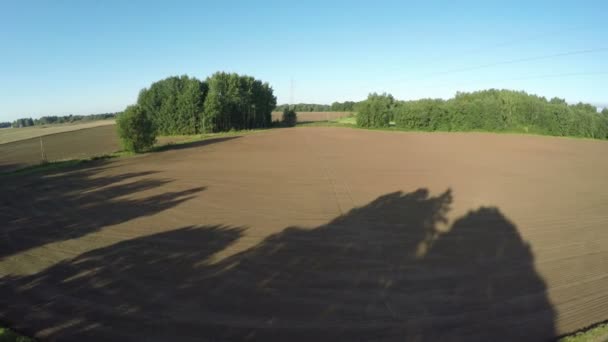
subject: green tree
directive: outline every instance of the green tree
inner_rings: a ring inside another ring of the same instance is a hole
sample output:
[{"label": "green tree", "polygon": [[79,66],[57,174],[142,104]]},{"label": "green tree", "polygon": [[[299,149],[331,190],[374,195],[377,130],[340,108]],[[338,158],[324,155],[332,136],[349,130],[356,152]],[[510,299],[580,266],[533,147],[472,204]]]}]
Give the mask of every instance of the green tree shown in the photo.
[{"label": "green tree", "polygon": [[599,123],[601,127],[600,133],[603,137],[601,138],[606,139],[608,139],[608,108],[604,108],[601,112],[600,119],[600,123]]},{"label": "green tree", "polygon": [[285,108],[283,111],[282,118],[282,122],[283,126],[288,127],[292,127],[296,125],[297,121],[297,115],[295,110],[289,108]]},{"label": "green tree", "polygon": [[34,126],[34,120],[31,118],[22,118],[15,120],[12,124],[12,126],[15,128],[21,128],[25,127]]},{"label": "green tree", "polygon": [[346,112],[351,112],[355,111],[355,106],[356,102],[351,101],[347,101],[343,102],[333,102],[330,108],[331,111]]},{"label": "green tree", "polygon": [[357,125],[363,127],[388,127],[391,119],[394,115],[395,101],[392,95],[384,93],[385,94],[379,94],[373,93],[369,95],[367,99],[358,105]]},{"label": "green tree", "polygon": [[397,105],[395,111],[395,123],[397,127],[410,129],[423,130],[433,130],[440,129],[449,130],[451,125],[447,125],[447,110],[445,101],[438,99],[421,99],[423,100],[402,102]]},{"label": "green tree", "polygon": [[203,130],[203,105],[207,89],[207,85],[199,80],[185,75],[179,77],[175,76],[171,77],[155,82],[151,86],[140,91],[137,103],[149,114],[154,123],[159,134],[166,135],[193,134],[201,133]]},{"label": "green tree", "polygon": [[217,72],[206,80],[208,87],[208,92],[204,102],[204,122],[213,131],[224,131],[232,129],[249,129],[267,127],[271,126],[271,112],[276,106],[276,99],[270,86],[249,76],[243,76],[233,73]]},{"label": "green tree", "polygon": [[118,132],[125,150],[138,153],[144,151],[154,145],[156,138],[156,130],[152,121],[149,117],[144,108],[138,105],[133,105],[128,107],[122,114],[118,116],[117,123]]}]

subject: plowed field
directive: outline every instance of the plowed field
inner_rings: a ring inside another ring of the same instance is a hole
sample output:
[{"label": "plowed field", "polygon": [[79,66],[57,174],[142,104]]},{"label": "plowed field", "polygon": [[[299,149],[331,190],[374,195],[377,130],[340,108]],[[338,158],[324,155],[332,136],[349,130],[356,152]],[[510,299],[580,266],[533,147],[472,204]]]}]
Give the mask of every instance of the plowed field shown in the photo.
[{"label": "plowed field", "polygon": [[178,149],[127,158],[94,162],[80,168],[44,175],[4,176],[0,186],[0,320],[21,332],[45,339],[70,340],[165,340],[353,341],[357,340],[430,341],[446,340],[491,341],[545,340],[608,319],[608,148],[607,142],[517,135],[478,134],[404,133],[316,127],[267,130],[258,134],[202,141]]}]

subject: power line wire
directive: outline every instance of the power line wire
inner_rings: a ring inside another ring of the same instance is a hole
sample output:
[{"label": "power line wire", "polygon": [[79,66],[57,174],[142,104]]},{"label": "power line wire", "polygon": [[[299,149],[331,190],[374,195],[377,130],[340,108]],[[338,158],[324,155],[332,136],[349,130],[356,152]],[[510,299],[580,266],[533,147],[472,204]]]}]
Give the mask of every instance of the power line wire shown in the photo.
[{"label": "power line wire", "polygon": [[467,55],[474,53],[483,52],[490,50],[516,45],[533,41],[549,36],[560,36],[564,34],[564,33],[578,31],[591,29],[596,26],[584,26],[578,26],[567,28],[563,28],[549,32],[546,32],[534,35],[528,35],[524,37],[519,38],[501,42],[496,44],[463,51],[462,54]]},{"label": "power line wire", "polygon": [[[595,71],[593,72],[584,72],[568,73],[552,74],[548,74],[532,76],[528,76],[513,78],[494,80],[478,80],[474,82],[458,83],[458,85],[476,84],[484,82],[489,83],[496,83],[509,81],[528,80],[536,79],[557,78],[579,76],[593,76],[608,75],[608,71]],[[455,83],[443,83],[441,84],[434,84],[423,87],[425,88],[436,87],[451,86]]]},{"label": "power line wire", "polygon": [[[466,50],[455,53],[462,57],[481,52],[485,52],[500,48],[517,45],[540,39],[541,38],[549,36],[560,36],[568,32],[572,32],[577,31],[590,29],[596,26],[575,26],[577,27],[563,28],[549,32],[542,33],[534,35],[529,35],[516,39],[506,40],[492,45],[488,45],[476,48]],[[451,59],[454,59],[455,54],[451,53],[448,57]]]},{"label": "power line wire", "polygon": [[[431,77],[449,74],[453,73],[457,73],[481,69],[497,66],[521,63],[562,57],[569,56],[587,54],[599,52],[608,51],[608,46],[603,48],[599,48],[583,50],[571,51],[553,54],[530,57],[517,59],[508,60],[485,64],[468,67],[464,68],[454,69],[449,70],[430,73],[420,78],[414,79],[406,80],[406,82],[410,82],[423,80]],[[396,81],[399,83],[403,83],[403,81]]]}]

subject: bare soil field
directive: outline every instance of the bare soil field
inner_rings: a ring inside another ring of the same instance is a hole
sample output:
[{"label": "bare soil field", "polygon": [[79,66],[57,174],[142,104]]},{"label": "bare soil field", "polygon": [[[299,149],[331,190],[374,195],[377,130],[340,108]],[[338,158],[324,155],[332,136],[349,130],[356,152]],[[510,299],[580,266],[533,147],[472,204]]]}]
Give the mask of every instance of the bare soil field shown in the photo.
[{"label": "bare soil field", "polygon": [[607,142],[530,136],[471,133],[406,133],[320,127],[267,130],[258,134],[201,141],[172,150],[116,160],[97,161],[82,167],[43,175],[3,176],[0,191],[0,321],[20,331],[46,340],[144,340],[352,341],[359,340],[408,341],[464,340],[469,341],[536,341],[550,339],[608,318],[608,146]]},{"label": "bare soil field", "polygon": [[88,128],[90,128],[115,124],[115,120],[98,120],[100,121],[83,122],[60,124],[45,125],[20,128],[8,128],[0,129],[0,144],[29,139],[41,136],[78,130]]},{"label": "bare soil field", "polygon": [[87,128],[46,135],[12,142],[8,143],[0,144],[0,172],[6,172],[31,165],[39,164],[42,159],[40,141],[42,139],[43,147],[46,155],[47,161],[51,161],[84,158],[111,153],[120,150],[121,146],[116,131],[116,127],[113,125],[103,125],[91,128]]},{"label": "bare soil field", "polygon": [[[298,122],[304,122],[327,121],[334,120],[350,116],[353,113],[347,112],[297,112]],[[272,121],[280,121],[282,118],[282,112],[272,112]]]}]

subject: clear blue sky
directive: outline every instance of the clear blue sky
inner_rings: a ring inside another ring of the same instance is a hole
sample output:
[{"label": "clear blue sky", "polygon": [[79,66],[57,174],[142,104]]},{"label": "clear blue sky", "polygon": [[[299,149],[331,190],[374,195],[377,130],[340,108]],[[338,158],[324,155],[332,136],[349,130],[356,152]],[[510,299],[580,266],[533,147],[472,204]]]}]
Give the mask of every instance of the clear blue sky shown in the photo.
[{"label": "clear blue sky", "polygon": [[117,111],[134,102],[140,89],[161,78],[183,74],[204,78],[216,71],[232,71],[251,75],[272,84],[280,104],[290,101],[290,79],[294,80],[294,102],[330,103],[339,100],[361,100],[371,91],[392,93],[396,98],[451,97],[457,90],[468,91],[493,87],[523,90],[548,97],[559,96],[571,102],[582,101],[603,104],[608,102],[608,1],[392,1],[192,1],[15,1],[0,2],[0,122],[26,116],[81,114]]}]

